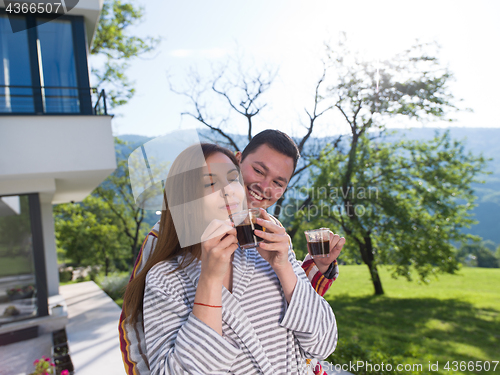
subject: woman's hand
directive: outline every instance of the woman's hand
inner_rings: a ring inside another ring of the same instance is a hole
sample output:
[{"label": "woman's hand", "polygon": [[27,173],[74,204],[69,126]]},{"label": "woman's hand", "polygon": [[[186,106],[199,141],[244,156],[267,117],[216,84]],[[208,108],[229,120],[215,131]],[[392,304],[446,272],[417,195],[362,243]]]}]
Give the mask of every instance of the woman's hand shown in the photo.
[{"label": "woman's hand", "polygon": [[201,246],[202,250],[201,259],[201,273],[200,278],[204,277],[208,281],[222,282],[224,277],[228,271],[231,263],[231,256],[238,247],[238,243],[236,235],[236,230],[229,221],[213,220],[202,235],[202,241]]},{"label": "woman's hand", "polygon": [[193,306],[193,314],[198,318],[217,332],[222,336],[222,287],[225,276],[231,268],[231,257],[238,246],[236,234],[236,230],[229,221],[213,220],[202,235],[201,252],[201,271]]}]

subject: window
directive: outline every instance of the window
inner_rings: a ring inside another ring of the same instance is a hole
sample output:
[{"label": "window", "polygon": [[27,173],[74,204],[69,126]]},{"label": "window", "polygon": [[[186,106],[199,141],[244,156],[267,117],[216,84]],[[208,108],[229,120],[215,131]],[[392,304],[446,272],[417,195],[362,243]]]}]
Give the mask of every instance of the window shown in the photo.
[{"label": "window", "polygon": [[33,91],[32,87],[28,41],[28,35],[26,29],[26,19],[22,17],[12,17],[12,22],[19,23],[19,29],[24,30],[16,33],[12,33],[11,26],[7,16],[0,15],[0,112],[11,113],[34,113]]},{"label": "window", "polygon": [[40,242],[44,240],[40,236],[41,226],[39,214],[39,202],[37,193],[28,195],[8,196],[0,196],[0,325],[18,320],[28,319],[33,317],[47,315],[47,299],[45,273],[45,265],[43,260],[43,243],[40,248]]},{"label": "window", "polygon": [[72,30],[70,21],[65,21],[55,20],[45,23],[41,20],[37,20],[37,32],[38,36],[37,45],[40,68],[40,80],[42,84],[42,96],[44,104],[44,112],[49,113],[79,113],[79,107],[75,61]]},{"label": "window", "polygon": [[[41,16],[30,15],[8,16],[0,8],[0,114],[93,114],[91,95],[88,72],[85,26],[82,16],[63,16],[49,22]],[[15,23],[17,32],[12,31],[11,23]]]}]

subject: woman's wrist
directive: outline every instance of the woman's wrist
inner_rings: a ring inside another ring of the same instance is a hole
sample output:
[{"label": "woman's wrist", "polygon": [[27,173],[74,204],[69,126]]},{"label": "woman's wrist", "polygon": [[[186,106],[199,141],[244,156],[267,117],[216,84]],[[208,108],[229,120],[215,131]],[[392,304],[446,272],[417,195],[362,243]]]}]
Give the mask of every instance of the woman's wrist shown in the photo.
[{"label": "woman's wrist", "polygon": [[197,290],[195,297],[195,302],[206,303],[204,304],[220,305],[222,297],[222,289],[223,283],[221,279],[211,277],[202,273],[199,278]]},{"label": "woman's wrist", "polygon": [[192,312],[197,318],[216,331],[220,335],[222,335],[222,283],[208,279],[207,281],[200,276],[192,310]]},{"label": "woman's wrist", "polygon": [[203,280],[203,284],[209,287],[215,287],[222,286],[223,282],[223,276],[217,275],[213,275],[213,273],[210,273],[203,269],[203,267],[202,267],[200,275],[199,282],[200,284]]}]

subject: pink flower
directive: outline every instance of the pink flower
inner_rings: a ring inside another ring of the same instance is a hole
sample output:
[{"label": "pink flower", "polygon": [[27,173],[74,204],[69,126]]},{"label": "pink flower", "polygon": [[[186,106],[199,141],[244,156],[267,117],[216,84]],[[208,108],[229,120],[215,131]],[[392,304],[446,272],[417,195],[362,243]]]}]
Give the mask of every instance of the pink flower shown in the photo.
[{"label": "pink flower", "polygon": [[55,364],[54,363],[50,363],[50,366],[55,366]]},{"label": "pink flower", "polygon": [[61,371],[61,375],[69,375],[69,371],[66,369]]},{"label": "pink flower", "polygon": [[45,361],[50,362],[50,358],[45,358],[44,356]]},{"label": "pink flower", "polygon": [[33,364],[35,366],[39,363],[39,359],[36,359]]}]

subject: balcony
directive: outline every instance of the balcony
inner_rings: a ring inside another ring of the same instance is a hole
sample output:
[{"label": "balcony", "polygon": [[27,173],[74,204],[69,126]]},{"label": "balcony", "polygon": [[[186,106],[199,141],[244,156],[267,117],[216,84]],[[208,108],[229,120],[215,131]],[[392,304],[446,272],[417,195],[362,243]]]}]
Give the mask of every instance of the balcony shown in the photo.
[{"label": "balcony", "polygon": [[0,85],[0,115],[27,115],[31,114],[35,115],[46,114],[57,115],[74,114],[87,115],[108,115],[106,99],[106,95],[104,90],[98,91],[97,88],[84,88],[64,86],[41,86],[9,85]]}]

